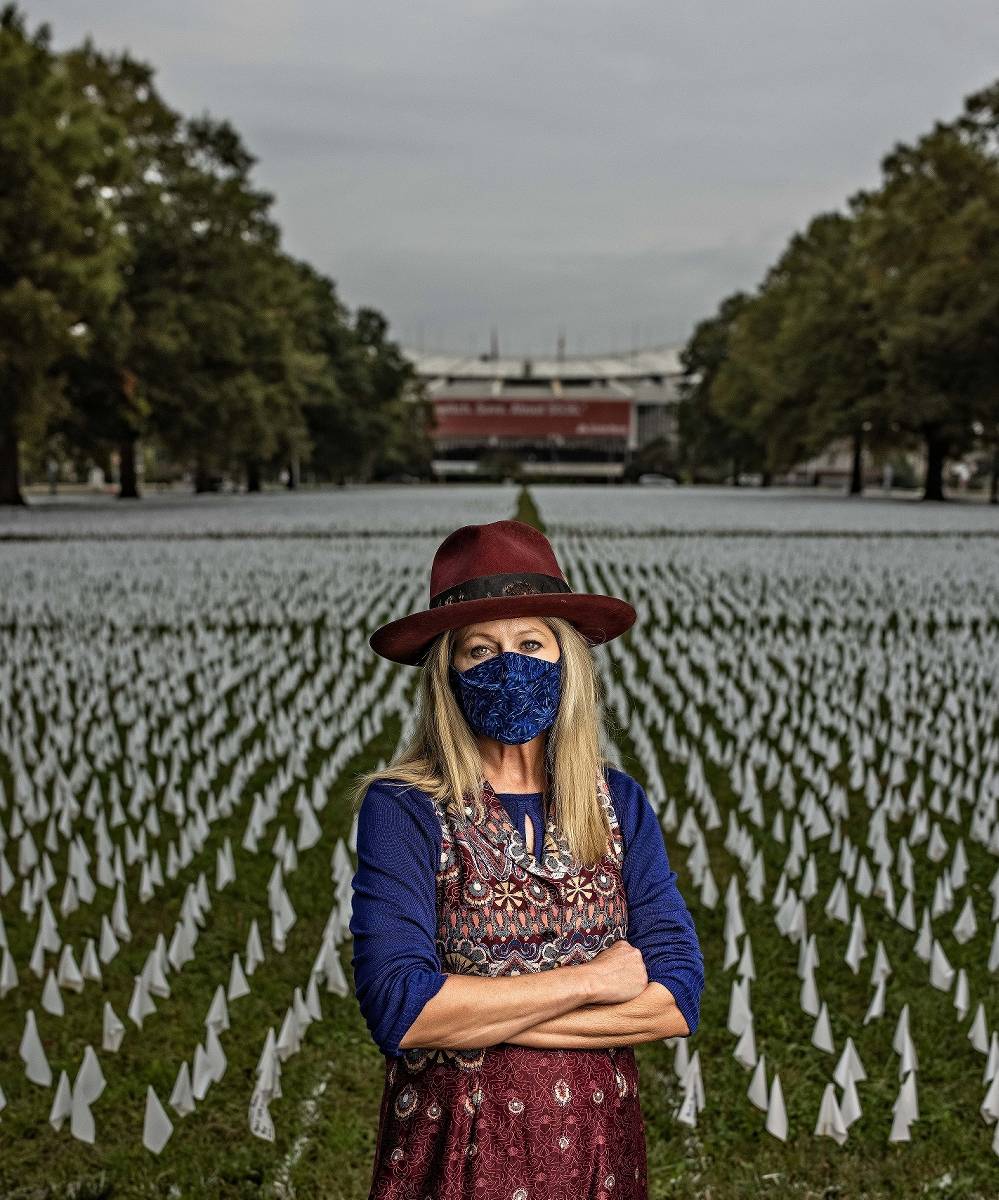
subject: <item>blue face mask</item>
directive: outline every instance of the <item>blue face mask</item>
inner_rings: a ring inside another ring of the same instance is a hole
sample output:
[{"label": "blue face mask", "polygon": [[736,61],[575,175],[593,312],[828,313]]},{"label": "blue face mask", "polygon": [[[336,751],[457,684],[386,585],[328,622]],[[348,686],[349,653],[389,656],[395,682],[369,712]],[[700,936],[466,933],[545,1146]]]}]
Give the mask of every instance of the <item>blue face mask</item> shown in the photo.
[{"label": "blue face mask", "polygon": [[449,674],[456,697],[469,725],[475,732],[510,745],[528,742],[555,722],[561,693],[561,658],[553,662],[529,655],[508,651],[489,658],[462,672],[450,665]]}]

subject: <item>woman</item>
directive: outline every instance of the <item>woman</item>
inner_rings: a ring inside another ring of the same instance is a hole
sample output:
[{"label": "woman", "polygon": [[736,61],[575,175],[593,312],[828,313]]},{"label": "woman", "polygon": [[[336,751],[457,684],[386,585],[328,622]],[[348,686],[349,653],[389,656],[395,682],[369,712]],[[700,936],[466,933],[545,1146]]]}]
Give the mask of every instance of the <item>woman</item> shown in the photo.
[{"label": "woman", "polygon": [[510,519],[459,528],[443,542],[432,561],[429,608],[382,625],[368,640],[378,655],[421,668],[420,706],[413,737],[387,768],[361,776],[351,929],[356,993],[368,1026],[386,1058],[370,1200],[578,1200],[646,1198],[646,1146],[633,1044],[693,1033],[705,977],[698,937],[668,861],[657,816],[640,784],[602,758],[599,683],[590,648],[625,632],[636,621],[636,609],[619,598],[572,592],[543,533]]}]

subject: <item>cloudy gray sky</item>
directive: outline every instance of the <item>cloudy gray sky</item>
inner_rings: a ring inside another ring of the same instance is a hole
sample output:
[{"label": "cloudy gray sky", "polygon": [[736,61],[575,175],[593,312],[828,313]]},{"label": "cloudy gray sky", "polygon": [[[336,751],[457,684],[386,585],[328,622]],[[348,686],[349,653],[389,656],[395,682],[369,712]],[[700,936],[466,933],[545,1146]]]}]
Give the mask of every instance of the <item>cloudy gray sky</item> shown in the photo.
[{"label": "cloudy gray sky", "polygon": [[104,0],[24,3],[31,26],[48,20],[58,49],[90,32],[102,47],[129,50],[156,66],[159,90],[180,111],[229,117],[257,158],[256,182],[273,192],[286,248],[333,277],[346,304],[380,307],[404,344],[462,352],[484,350],[496,325],[503,353],[548,353],[564,327],[569,353],[680,343],[728,291],[755,286],[790,234],[819,210],[839,207],[853,190],[875,184],[882,153],[958,112],[964,96],[999,76],[999,5],[989,0],[372,0]]}]

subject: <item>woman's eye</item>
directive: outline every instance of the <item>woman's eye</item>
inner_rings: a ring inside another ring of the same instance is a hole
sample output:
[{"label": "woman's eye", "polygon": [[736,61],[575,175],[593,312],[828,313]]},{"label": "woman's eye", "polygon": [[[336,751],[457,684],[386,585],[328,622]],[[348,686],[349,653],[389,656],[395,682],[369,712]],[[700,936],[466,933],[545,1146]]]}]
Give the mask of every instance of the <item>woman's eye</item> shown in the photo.
[{"label": "woman's eye", "polygon": [[533,645],[541,649],[541,644],[538,640],[534,639],[526,639],[522,644],[524,646]]}]

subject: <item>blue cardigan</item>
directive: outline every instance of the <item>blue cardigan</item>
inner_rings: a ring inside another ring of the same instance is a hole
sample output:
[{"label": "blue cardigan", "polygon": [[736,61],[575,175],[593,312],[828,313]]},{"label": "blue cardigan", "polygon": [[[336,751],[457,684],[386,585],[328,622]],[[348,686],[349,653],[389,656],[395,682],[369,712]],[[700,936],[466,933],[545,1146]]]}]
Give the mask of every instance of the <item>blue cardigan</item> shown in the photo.
[{"label": "blue cardigan", "polygon": [[[419,789],[378,780],[367,788],[358,813],[357,858],[349,928],[353,938],[352,961],[358,1003],[373,1038],[385,1055],[400,1055],[399,1042],[421,1011],[447,980],[436,951],[436,874],[440,863],[441,827],[429,797]],[[677,887],[675,871],[671,870],[658,817],[641,785],[626,773],[610,766],[605,772],[625,848],[622,874],[628,903],[628,941],[642,952],[649,980],[661,983],[670,990],[692,1034],[697,1029],[704,978],[703,957],[691,915]],[[520,833],[526,837],[525,815],[532,817],[536,842],[544,832],[540,794],[497,794]]]}]

